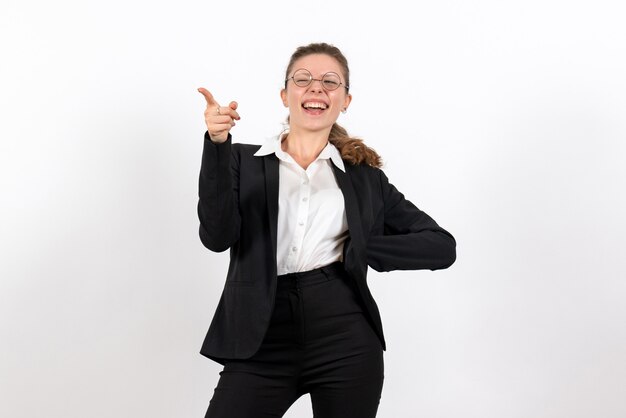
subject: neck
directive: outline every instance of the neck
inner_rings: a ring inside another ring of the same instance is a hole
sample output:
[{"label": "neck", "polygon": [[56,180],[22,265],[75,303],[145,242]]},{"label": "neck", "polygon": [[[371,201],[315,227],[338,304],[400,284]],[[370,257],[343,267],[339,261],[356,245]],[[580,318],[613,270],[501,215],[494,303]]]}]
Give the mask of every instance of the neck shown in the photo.
[{"label": "neck", "polygon": [[319,155],[326,146],[328,141],[329,132],[299,132],[290,131],[287,136],[282,142],[282,149],[292,157],[302,168],[306,169]]}]

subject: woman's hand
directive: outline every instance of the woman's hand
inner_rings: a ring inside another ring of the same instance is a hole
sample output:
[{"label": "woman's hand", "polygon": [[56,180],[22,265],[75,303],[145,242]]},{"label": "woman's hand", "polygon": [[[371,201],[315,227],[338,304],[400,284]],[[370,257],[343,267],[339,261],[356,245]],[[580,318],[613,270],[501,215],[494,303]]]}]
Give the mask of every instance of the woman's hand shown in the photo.
[{"label": "woman's hand", "polygon": [[240,116],[236,111],[238,104],[234,101],[230,102],[229,107],[224,107],[220,106],[209,91],[204,88],[199,88],[198,91],[204,96],[207,103],[207,106],[204,114],[208,132],[212,141],[216,143],[222,143],[227,140],[229,131],[235,124],[234,120],[240,120]]}]

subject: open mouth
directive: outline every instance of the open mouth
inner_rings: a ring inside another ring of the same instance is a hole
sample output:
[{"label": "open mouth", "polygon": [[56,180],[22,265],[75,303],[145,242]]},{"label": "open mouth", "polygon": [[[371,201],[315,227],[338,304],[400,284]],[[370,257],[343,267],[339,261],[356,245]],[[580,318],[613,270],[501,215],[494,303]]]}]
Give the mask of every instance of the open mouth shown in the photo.
[{"label": "open mouth", "polygon": [[316,101],[307,101],[302,104],[302,108],[308,113],[313,114],[320,114],[324,112],[328,107],[327,103]]}]

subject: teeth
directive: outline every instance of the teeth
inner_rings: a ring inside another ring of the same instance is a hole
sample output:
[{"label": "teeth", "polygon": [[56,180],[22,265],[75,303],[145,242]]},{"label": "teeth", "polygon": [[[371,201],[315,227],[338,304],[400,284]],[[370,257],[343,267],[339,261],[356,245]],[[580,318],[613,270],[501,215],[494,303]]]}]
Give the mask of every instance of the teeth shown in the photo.
[{"label": "teeth", "polygon": [[323,103],[313,102],[309,102],[302,105],[306,108],[311,108],[326,109],[327,107],[327,105]]}]

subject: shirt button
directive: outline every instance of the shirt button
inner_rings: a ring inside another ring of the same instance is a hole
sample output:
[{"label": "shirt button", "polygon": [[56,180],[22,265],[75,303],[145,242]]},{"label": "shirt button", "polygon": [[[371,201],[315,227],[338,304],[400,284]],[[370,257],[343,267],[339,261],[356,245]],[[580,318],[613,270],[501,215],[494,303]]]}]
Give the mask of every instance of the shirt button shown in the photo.
[{"label": "shirt button", "polygon": [[298,224],[299,226],[303,226],[304,224],[304,222],[303,221],[299,221]]},{"label": "shirt button", "polygon": [[309,199],[306,197],[305,197],[301,200],[304,202],[305,202]]},{"label": "shirt button", "polygon": [[297,247],[292,247],[292,251],[295,252],[297,251]]}]

